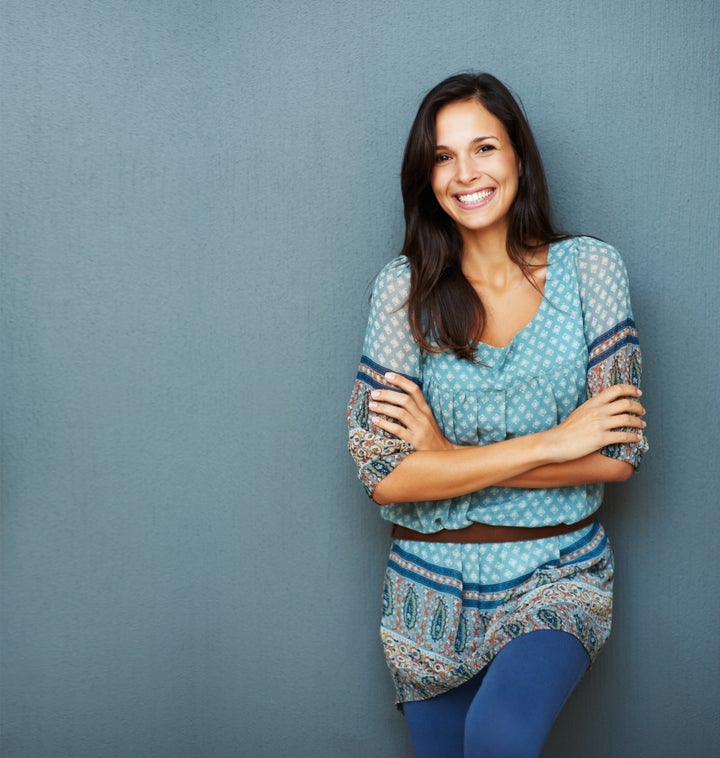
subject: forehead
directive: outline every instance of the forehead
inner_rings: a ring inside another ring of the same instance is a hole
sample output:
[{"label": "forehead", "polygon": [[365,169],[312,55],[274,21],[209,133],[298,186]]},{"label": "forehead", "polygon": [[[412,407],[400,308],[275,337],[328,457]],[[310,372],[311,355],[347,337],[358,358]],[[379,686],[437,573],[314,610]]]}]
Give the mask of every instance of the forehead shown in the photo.
[{"label": "forehead", "polygon": [[438,112],[436,118],[436,144],[448,146],[456,141],[462,143],[471,141],[479,137],[491,136],[501,140],[507,139],[507,133],[501,121],[491,113],[476,99],[452,102],[442,107]]}]

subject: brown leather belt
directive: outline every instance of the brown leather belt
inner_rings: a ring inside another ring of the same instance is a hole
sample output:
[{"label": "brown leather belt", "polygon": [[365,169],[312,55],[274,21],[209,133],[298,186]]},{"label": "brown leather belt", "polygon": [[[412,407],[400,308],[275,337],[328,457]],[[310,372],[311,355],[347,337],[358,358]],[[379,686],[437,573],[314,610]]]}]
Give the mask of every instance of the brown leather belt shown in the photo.
[{"label": "brown leather belt", "polygon": [[597,518],[597,512],[573,524],[562,523],[555,525],[532,527],[502,526],[484,524],[476,522],[461,529],[444,529],[436,532],[425,534],[393,523],[391,533],[393,539],[449,543],[483,543],[510,542],[541,539],[558,536],[579,530],[593,523]]}]

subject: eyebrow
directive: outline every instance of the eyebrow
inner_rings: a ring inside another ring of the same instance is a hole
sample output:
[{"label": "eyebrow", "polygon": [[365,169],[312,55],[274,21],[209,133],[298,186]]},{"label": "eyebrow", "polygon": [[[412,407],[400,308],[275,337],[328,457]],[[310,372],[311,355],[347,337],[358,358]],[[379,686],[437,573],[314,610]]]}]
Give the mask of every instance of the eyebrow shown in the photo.
[{"label": "eyebrow", "polygon": [[[499,138],[494,135],[482,135],[484,136],[479,136],[475,138],[471,141],[470,145],[475,145],[481,142],[483,142],[489,139],[493,139],[500,142]],[[451,149],[444,145],[437,145],[435,150]]]}]

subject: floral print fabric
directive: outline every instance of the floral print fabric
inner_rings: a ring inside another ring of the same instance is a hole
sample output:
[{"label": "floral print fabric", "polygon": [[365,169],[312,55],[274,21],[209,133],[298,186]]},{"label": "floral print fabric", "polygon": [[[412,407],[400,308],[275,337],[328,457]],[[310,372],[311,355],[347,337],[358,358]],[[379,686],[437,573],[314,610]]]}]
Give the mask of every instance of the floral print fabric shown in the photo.
[{"label": "floral print fabric", "polygon": [[[400,372],[420,385],[445,436],[456,444],[482,445],[547,429],[559,423],[590,395],[620,381],[640,385],[641,357],[630,303],[627,276],[620,255],[610,245],[582,236],[550,245],[544,297],[533,320],[504,348],[479,344],[476,365],[459,359],[452,353],[427,354],[419,350],[410,333],[405,307],[410,281],[409,262],[400,256],[385,267],[376,281],[362,357],[348,411],[349,448],[357,464],[359,477],[370,495],[381,480],[412,451],[412,446],[372,427],[368,406],[370,390],[382,386],[386,371]],[[501,525],[532,526],[576,522],[597,511],[602,499],[603,485],[595,485],[531,490],[491,487],[467,495],[440,501],[391,504],[379,508],[386,520],[423,532],[462,528],[475,521]],[[605,448],[600,452],[638,465],[648,445],[644,439],[638,443]]]}]

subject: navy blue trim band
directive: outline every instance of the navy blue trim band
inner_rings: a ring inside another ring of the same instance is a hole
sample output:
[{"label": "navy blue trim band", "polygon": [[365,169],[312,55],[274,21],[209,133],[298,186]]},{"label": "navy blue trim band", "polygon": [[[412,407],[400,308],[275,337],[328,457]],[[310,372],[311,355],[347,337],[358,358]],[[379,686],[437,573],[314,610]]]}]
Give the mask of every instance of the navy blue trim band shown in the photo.
[{"label": "navy blue trim band", "polygon": [[592,350],[600,344],[608,339],[618,332],[628,327],[636,330],[636,325],[632,318],[627,318],[614,326],[609,330],[602,334],[592,341],[588,347],[588,352],[592,352]]},{"label": "navy blue trim band", "polygon": [[388,368],[376,363],[366,356],[362,354],[360,362],[361,364],[365,364],[372,369],[382,374],[389,372],[397,373],[415,383],[418,387],[422,388],[422,381],[410,375],[401,372],[394,369]]},{"label": "navy blue trim band", "polygon": [[[465,583],[464,587],[466,591],[472,592],[476,592],[480,594],[487,594],[501,592],[508,590],[522,583],[532,576],[533,572],[531,572],[504,582],[492,584]],[[541,566],[537,568],[543,568]],[[545,565],[550,565],[546,563]]]},{"label": "navy blue trim band", "polygon": [[610,348],[597,355],[590,360],[587,367],[588,370],[601,363],[624,347],[629,344],[640,345],[637,336],[629,334],[617,342]]},{"label": "navy blue trim band", "polygon": [[425,561],[414,554],[409,553],[398,546],[396,541],[393,546],[393,552],[403,559],[411,562],[421,568],[426,569],[435,573],[458,581],[462,581],[462,573],[453,569],[446,568]]},{"label": "navy blue trim band", "polygon": [[368,375],[358,370],[356,377],[360,381],[376,389],[392,389],[396,391],[400,391],[398,389],[385,384],[380,383]]},{"label": "navy blue trim band", "polygon": [[592,524],[589,532],[575,542],[565,548],[561,549],[560,554],[561,557],[570,553],[574,552],[579,549],[584,545],[589,543],[596,535],[600,527],[600,523],[597,520]]},{"label": "navy blue trim band", "polygon": [[456,587],[446,585],[427,578],[420,574],[401,566],[390,558],[387,566],[400,575],[411,580],[416,583],[424,585],[432,589],[452,595],[462,600],[462,590]]}]

